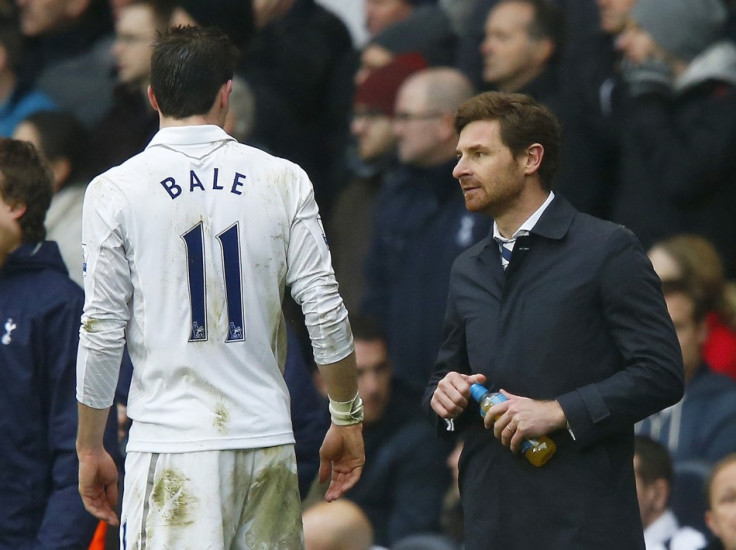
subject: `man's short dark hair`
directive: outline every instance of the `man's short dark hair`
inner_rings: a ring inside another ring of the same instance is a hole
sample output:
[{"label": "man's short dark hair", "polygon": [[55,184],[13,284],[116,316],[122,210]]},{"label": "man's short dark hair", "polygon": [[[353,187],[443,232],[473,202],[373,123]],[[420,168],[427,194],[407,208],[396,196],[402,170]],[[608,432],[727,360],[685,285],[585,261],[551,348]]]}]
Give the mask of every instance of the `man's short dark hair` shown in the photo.
[{"label": "man's short dark hair", "polygon": [[23,242],[39,242],[45,239],[46,232],[44,224],[44,220],[51,201],[52,193],[52,176],[50,171],[44,163],[34,146],[28,142],[6,138],[0,138],[0,194],[6,203],[14,205],[25,205],[26,209],[23,215],[19,219]]},{"label": "man's short dark hair", "polygon": [[220,89],[228,80],[232,79],[239,52],[227,35],[218,29],[211,27],[176,27],[159,36],[155,43],[151,63],[151,85],[157,101],[160,112],[165,116],[177,119],[209,113]]},{"label": "man's short dark hair", "polygon": [[645,483],[649,484],[659,479],[665,479],[670,486],[673,480],[673,468],[671,458],[666,447],[649,437],[642,435],[635,436],[635,455],[639,460],[638,474]]},{"label": "man's short dark hair", "polygon": [[492,91],[479,94],[466,101],[459,107],[455,119],[455,128],[458,134],[467,125],[472,122],[484,120],[499,122],[501,141],[516,157],[523,153],[527,148],[536,143],[541,144],[544,150],[544,155],[539,170],[539,174],[542,184],[546,189],[550,189],[554,177],[558,169],[561,145],[561,126],[554,114],[546,107],[529,96],[524,94]]}]

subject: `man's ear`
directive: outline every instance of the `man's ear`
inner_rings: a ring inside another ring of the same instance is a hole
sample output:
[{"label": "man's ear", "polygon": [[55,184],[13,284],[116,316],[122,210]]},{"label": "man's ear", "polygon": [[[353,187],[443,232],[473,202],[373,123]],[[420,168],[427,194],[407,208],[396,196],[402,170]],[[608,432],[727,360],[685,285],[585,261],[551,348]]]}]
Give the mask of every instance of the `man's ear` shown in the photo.
[{"label": "man's ear", "polygon": [[159,112],[159,108],[155,95],[151,86],[149,85],[147,88],[147,93],[149,101],[152,107],[155,111]]},{"label": "man's ear", "polygon": [[535,143],[528,147],[523,160],[524,164],[524,172],[527,176],[538,172],[541,165],[544,153],[544,149],[541,144]]},{"label": "man's ear", "polygon": [[555,50],[555,46],[551,39],[544,39],[536,40],[536,46],[534,49],[534,55],[537,62],[541,67],[547,64],[554,54]]},{"label": "man's ear", "polygon": [[232,91],[233,83],[232,78],[224,84],[222,88],[220,97],[221,107],[226,109],[229,108],[229,99]]}]

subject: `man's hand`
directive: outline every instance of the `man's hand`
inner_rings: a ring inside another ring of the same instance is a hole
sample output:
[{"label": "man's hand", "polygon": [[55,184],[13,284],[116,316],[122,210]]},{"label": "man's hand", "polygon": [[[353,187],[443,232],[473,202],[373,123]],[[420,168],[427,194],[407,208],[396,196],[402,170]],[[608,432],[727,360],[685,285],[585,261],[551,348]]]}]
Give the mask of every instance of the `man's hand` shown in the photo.
[{"label": "man's hand", "polygon": [[362,423],[343,426],[331,425],[325,437],[319,453],[320,457],[319,482],[322,483],[331,477],[330,483],[324,498],[329,502],[337,499],[356,484],[360,478],[365,461],[364,443],[362,433]]},{"label": "man's hand", "polygon": [[119,521],[115,510],[118,500],[118,470],[112,458],[105,450],[87,453],[79,453],[79,491],[85,507],[91,514],[113,526],[119,525]]},{"label": "man's hand", "polygon": [[445,419],[453,419],[459,416],[468,405],[471,399],[470,388],[473,383],[485,384],[486,378],[483,374],[468,375],[453,371],[451,371],[439,382],[430,402],[431,407],[438,416]]},{"label": "man's hand", "polygon": [[502,389],[501,393],[509,400],[492,406],[484,418],[484,424],[487,429],[492,429],[496,438],[500,440],[503,445],[509,446],[513,453],[518,451],[524,439],[539,437],[566,426],[566,417],[561,407],[557,401],[550,401],[536,400],[512,394]]}]

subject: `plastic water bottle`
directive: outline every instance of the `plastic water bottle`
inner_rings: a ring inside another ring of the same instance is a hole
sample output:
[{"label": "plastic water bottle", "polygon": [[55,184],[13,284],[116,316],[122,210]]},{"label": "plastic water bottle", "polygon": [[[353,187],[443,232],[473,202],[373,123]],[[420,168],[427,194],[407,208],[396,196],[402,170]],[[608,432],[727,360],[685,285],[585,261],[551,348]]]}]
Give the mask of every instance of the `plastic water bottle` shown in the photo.
[{"label": "plastic water bottle", "polygon": [[[553,440],[544,435],[537,438],[532,438],[523,440],[521,446],[522,453],[531,464],[538,467],[542,466],[556,453],[556,445]],[[485,417],[488,410],[494,405],[508,400],[505,396],[498,392],[492,392],[480,384],[473,384],[471,387],[471,394],[474,399],[479,404],[481,417]]]}]

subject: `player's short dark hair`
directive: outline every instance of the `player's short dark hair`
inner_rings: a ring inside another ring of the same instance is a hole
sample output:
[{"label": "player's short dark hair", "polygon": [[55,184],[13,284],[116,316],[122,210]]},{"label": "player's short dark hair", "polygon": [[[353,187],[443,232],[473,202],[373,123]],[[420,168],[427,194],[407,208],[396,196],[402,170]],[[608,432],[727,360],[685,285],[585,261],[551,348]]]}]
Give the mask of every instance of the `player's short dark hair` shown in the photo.
[{"label": "player's short dark hair", "polygon": [[0,194],[6,203],[18,205],[25,205],[26,209],[23,215],[19,219],[23,242],[39,242],[44,240],[46,235],[44,220],[51,201],[52,193],[52,174],[41,158],[34,146],[28,142],[6,138],[0,138]]},{"label": "player's short dark hair", "polygon": [[163,34],[159,35],[155,43],[151,63],[151,85],[161,113],[165,116],[179,119],[208,113],[213,105],[219,90],[228,80],[232,79],[239,52],[230,39],[221,30],[211,27],[176,27]]},{"label": "player's short dark hair", "polygon": [[524,152],[527,148],[536,143],[542,145],[544,153],[539,172],[542,185],[549,190],[560,163],[561,135],[561,126],[555,115],[546,107],[526,94],[491,91],[482,93],[466,101],[459,107],[455,119],[455,129],[459,135],[465,126],[472,122],[484,120],[499,122],[501,141],[516,157]]},{"label": "player's short dark hair", "polygon": [[659,479],[665,479],[670,486],[673,481],[673,467],[669,451],[660,443],[647,436],[641,435],[635,436],[635,455],[639,460],[638,474],[645,483],[649,484]]}]

